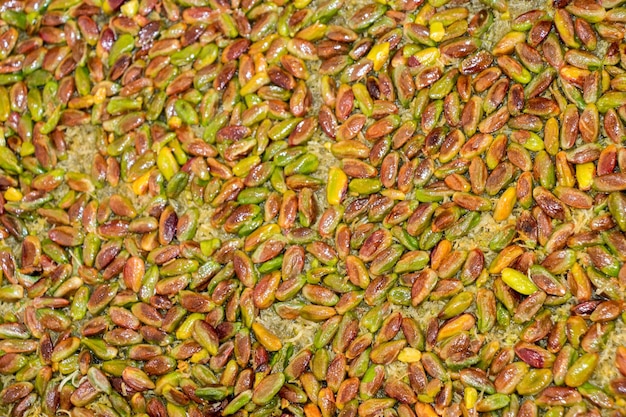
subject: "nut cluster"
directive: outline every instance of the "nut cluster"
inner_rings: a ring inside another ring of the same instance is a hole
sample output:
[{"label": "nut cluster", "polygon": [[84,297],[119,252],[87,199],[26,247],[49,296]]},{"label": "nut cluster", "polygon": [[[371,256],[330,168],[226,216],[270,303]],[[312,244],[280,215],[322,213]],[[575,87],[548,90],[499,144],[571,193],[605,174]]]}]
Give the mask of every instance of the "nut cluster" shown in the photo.
[{"label": "nut cluster", "polygon": [[626,127],[626,3],[622,0],[556,0],[533,10],[521,0],[479,0],[152,0],[2,0],[0,6],[0,407],[10,416],[133,417],[474,417],[585,417],[626,415]]}]

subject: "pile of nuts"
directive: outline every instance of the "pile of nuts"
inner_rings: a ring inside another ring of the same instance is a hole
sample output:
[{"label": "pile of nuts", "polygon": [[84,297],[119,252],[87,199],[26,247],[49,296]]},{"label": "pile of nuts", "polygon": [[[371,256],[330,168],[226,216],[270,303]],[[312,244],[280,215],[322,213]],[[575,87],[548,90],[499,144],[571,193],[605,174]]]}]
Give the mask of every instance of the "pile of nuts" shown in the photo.
[{"label": "pile of nuts", "polygon": [[626,416],[626,192],[626,2],[622,0],[555,0],[540,10],[498,0],[238,0],[2,0],[0,10],[0,405],[9,416],[134,417],[319,417]]}]

